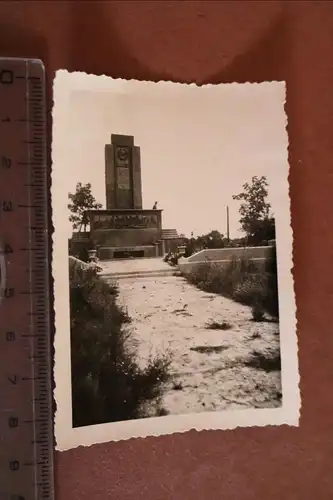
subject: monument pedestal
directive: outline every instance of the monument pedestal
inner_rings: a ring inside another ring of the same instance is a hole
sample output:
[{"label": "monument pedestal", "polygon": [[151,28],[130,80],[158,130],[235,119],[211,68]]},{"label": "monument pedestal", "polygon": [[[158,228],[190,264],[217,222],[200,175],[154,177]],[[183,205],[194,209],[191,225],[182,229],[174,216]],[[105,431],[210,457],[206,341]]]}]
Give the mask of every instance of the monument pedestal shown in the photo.
[{"label": "monument pedestal", "polygon": [[100,260],[107,260],[116,258],[145,257],[154,257],[163,255],[162,234],[162,210],[118,209],[111,210],[95,210],[88,212],[90,223],[90,238]]},{"label": "monument pedestal", "polygon": [[106,210],[92,210],[87,212],[90,220],[90,243],[97,251],[97,255],[100,260],[107,260],[116,258],[145,257],[162,257],[166,251],[176,246],[178,236],[175,230],[162,231],[162,210],[153,209],[147,210],[142,208],[141,162],[140,157],[140,147],[134,145],[134,136],[111,134],[111,144],[105,144],[105,176],[106,198]]}]

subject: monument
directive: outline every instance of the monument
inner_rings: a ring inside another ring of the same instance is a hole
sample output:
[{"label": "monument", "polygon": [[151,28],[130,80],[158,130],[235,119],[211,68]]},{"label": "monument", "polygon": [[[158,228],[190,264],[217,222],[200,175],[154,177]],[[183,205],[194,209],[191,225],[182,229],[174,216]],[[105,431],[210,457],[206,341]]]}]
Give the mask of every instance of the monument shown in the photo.
[{"label": "monument", "polygon": [[176,248],[180,241],[176,230],[162,230],[162,210],[157,208],[143,209],[142,204],[142,193],[140,147],[134,145],[134,136],[111,134],[111,144],[105,144],[105,170],[106,210],[92,210],[88,212],[90,224],[90,240],[97,251],[97,255],[100,260],[107,260],[116,258],[139,257],[155,257],[162,256],[172,248]]}]

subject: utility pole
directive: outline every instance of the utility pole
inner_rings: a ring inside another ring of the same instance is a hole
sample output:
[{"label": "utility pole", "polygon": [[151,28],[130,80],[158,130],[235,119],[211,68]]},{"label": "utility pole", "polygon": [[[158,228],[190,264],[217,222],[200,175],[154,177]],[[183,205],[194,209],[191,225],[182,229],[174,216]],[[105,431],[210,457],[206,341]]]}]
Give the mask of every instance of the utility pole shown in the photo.
[{"label": "utility pole", "polygon": [[229,208],[227,205],[226,209],[227,219],[227,238],[228,242],[230,241],[230,237],[229,222]]}]

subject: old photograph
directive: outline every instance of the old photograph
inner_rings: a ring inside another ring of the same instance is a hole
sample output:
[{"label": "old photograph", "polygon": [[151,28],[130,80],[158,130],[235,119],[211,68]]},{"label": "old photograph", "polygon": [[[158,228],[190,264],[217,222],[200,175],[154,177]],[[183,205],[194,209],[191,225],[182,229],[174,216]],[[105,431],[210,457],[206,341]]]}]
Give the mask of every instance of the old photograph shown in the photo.
[{"label": "old photograph", "polygon": [[231,429],[239,426],[298,425],[300,406],[296,327],[296,310],[292,273],[292,232],[290,212],[287,120],[284,82],[274,82],[196,86],[166,82],[159,83],[117,80],[106,77],[58,71],[54,84],[52,167],[53,263],[55,322],[55,397],[57,405],[55,431],[58,450],[108,441],[205,429]]}]

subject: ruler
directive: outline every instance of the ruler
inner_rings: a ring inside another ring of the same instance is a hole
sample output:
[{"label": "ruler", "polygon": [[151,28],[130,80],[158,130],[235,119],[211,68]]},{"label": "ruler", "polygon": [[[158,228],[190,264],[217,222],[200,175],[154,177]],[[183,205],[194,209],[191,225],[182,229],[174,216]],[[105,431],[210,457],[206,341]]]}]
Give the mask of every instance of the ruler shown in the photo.
[{"label": "ruler", "polygon": [[0,500],[47,500],[54,499],[53,465],[52,386],[51,380],[52,368],[50,340],[49,262],[48,207],[47,185],[48,177],[46,154],[46,124],[45,79],[43,64],[39,60],[0,58],[0,293]]}]

